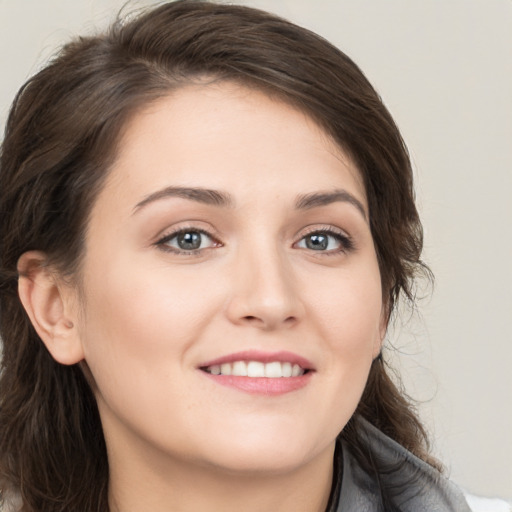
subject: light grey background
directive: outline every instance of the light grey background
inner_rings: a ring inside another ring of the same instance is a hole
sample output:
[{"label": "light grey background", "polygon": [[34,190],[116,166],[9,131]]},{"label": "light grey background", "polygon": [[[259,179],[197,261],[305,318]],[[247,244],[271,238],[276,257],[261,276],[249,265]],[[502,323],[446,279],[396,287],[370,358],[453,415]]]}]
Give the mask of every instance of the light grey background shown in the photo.
[{"label": "light grey background", "polygon": [[[408,314],[389,335],[389,342],[400,349],[391,356],[398,361],[410,394],[424,402],[419,408],[433,436],[435,453],[444,460],[453,479],[474,493],[512,499],[512,338],[510,324],[512,313],[512,49],[512,0],[249,0],[242,3],[269,9],[316,31],[344,50],[358,63],[381,94],[398,123],[409,146],[416,168],[418,199],[425,227],[427,260],[437,277],[433,297],[421,303],[421,317],[416,315],[408,322]],[[23,81],[36,71],[59,43],[76,33],[89,32],[109,21],[125,0],[0,0],[0,123],[3,127],[11,99]],[[150,1],[132,1],[131,6],[155,3]]]}]

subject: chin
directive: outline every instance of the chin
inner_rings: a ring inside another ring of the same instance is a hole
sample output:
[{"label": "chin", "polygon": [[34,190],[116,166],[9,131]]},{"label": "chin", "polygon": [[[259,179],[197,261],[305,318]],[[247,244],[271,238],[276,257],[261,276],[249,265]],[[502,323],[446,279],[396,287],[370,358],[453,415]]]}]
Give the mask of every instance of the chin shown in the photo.
[{"label": "chin", "polygon": [[247,435],[232,435],[215,440],[211,438],[210,453],[210,463],[220,469],[232,472],[254,474],[254,473],[281,474],[296,470],[316,457],[334,445],[334,440],[312,439],[294,432],[286,431],[269,432],[254,430]]}]

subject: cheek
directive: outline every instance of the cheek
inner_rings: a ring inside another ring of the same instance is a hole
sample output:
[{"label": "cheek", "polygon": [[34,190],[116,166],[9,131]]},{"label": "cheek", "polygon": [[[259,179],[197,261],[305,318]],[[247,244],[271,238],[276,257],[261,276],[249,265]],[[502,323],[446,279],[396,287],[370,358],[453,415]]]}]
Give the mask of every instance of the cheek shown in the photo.
[{"label": "cheek", "polygon": [[85,314],[82,337],[86,359],[100,387],[102,380],[111,383],[114,379],[132,381],[135,375],[144,379],[168,374],[178,367],[186,365],[188,351],[208,323],[219,302],[218,293],[210,287],[205,287],[202,279],[192,279],[189,272],[172,272],[164,266],[158,267],[124,262],[118,258],[115,265],[102,267],[104,271],[87,281]]},{"label": "cheek", "polygon": [[337,349],[349,356],[364,353],[374,348],[375,342],[380,342],[383,313],[382,294],[379,270],[376,264],[361,265],[358,269],[351,268],[348,272],[342,269],[311,288],[310,293],[312,297],[311,306],[315,309],[316,327],[323,332],[321,337],[327,340],[333,349]]},{"label": "cheek", "polygon": [[327,437],[331,436],[335,437],[351,418],[357,407],[365,387],[372,362],[380,349],[382,308],[380,277],[378,272],[369,267],[369,273],[360,273],[357,277],[341,276],[335,286],[332,279],[325,284],[329,293],[316,294],[315,313],[316,322],[314,326],[318,334],[318,338],[323,345],[324,365],[319,373],[322,380],[322,399],[325,405],[316,418],[319,423],[328,426],[329,430]]},{"label": "cheek", "polygon": [[314,319],[314,328],[318,334],[318,338],[323,345],[323,352],[329,356],[325,359],[325,374],[330,383],[330,388],[335,395],[331,398],[336,404],[342,396],[348,409],[355,408],[365,386],[372,362],[380,350],[381,345],[383,312],[380,274],[376,263],[362,266],[357,272],[353,268],[345,273],[341,270],[336,275],[325,281],[323,287],[316,286],[311,305],[313,311],[310,316]]},{"label": "cheek", "polygon": [[[205,403],[196,403],[201,397],[188,393],[194,382],[193,349],[201,339],[219,304],[218,291],[205,285],[203,279],[192,279],[189,272],[172,272],[166,266],[133,265],[129,271],[117,259],[116,266],[106,267],[98,279],[89,279],[86,294],[87,299],[83,338],[85,357],[95,383],[96,395],[105,430],[115,431],[122,425],[138,429],[156,442],[160,439],[166,439],[165,429],[171,418],[180,417],[185,425],[191,415],[188,410],[194,407],[204,409]],[[181,431],[174,433],[179,440]],[[150,418],[148,423],[141,418]]]}]

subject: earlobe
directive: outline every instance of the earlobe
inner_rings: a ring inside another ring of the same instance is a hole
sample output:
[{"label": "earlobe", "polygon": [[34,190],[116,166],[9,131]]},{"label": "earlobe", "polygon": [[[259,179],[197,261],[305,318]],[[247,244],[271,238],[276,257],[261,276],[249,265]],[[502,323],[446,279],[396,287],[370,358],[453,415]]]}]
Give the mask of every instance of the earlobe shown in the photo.
[{"label": "earlobe", "polygon": [[76,325],[76,320],[70,300],[69,288],[57,278],[57,274],[46,263],[46,255],[38,251],[30,251],[23,254],[18,261],[18,269],[19,275],[18,292],[22,303],[37,333],[54,359],[59,363],[68,365],[77,363],[84,358],[83,349]]}]

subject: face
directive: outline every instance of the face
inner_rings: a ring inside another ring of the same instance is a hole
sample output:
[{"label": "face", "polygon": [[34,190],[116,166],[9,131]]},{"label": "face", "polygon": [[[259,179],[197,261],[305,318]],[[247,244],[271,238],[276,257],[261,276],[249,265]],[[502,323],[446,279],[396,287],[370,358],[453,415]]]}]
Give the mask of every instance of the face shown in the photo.
[{"label": "face", "polygon": [[82,313],[78,331],[86,362],[91,371],[110,456],[127,451],[162,460],[240,471],[285,471],[332,451],[335,439],[354,412],[364,388],[372,360],[379,351],[385,327],[379,269],[369,226],[364,188],[354,164],[309,117],[291,107],[252,90],[228,83],[184,88],[149,106],[131,121],[122,140],[119,155],[91,213],[83,268]]}]

